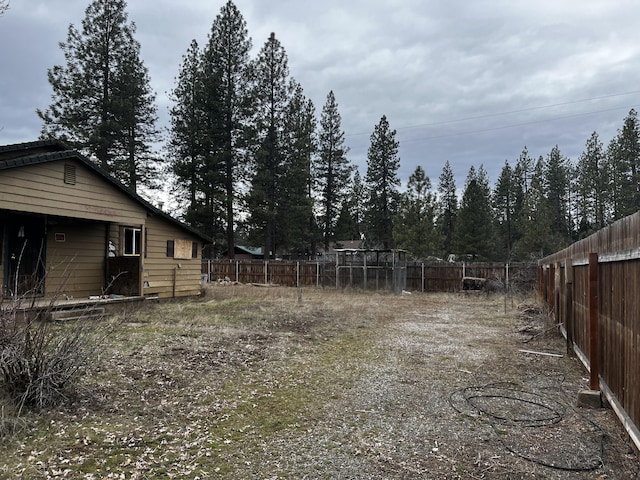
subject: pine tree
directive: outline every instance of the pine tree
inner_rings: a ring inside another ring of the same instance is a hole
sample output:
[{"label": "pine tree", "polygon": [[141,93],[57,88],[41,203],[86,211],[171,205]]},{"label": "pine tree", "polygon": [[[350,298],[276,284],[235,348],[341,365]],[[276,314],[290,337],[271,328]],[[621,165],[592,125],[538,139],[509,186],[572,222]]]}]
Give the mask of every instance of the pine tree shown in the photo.
[{"label": "pine tree", "polygon": [[341,128],[341,118],[333,91],[330,91],[321,114],[319,138],[319,155],[315,167],[316,180],[320,190],[320,204],[322,215],[323,238],[325,250],[329,248],[331,241],[335,240],[336,221],[340,207],[345,195],[351,168],[346,156],[348,149],[344,144],[344,133]]},{"label": "pine tree", "polygon": [[515,225],[518,212],[518,207],[517,202],[519,194],[519,186],[513,170],[506,160],[493,192],[493,205],[496,215],[497,224],[498,244],[503,251],[500,257],[507,260],[511,259],[511,254],[516,236],[516,229]]},{"label": "pine tree", "polygon": [[606,157],[602,143],[599,139],[597,132],[593,132],[586,144],[585,151],[579,156],[577,168],[575,208],[577,215],[577,224],[578,234],[580,238],[587,236],[604,227],[607,222],[606,213],[609,209],[608,205],[609,191],[608,167],[606,163]]},{"label": "pine tree", "polygon": [[354,171],[351,184],[351,192],[349,195],[350,201],[349,199],[350,208],[355,224],[356,231],[359,233],[357,238],[361,238],[364,231],[364,226],[366,207],[366,188],[361,176],[358,168],[354,166]]},{"label": "pine tree", "polygon": [[531,261],[539,259],[556,251],[551,226],[550,205],[546,197],[546,193],[544,177],[545,162],[541,155],[535,165],[531,179],[530,185],[527,191],[523,208],[520,214],[520,223],[523,227],[521,238],[514,244],[514,258]]},{"label": "pine tree", "polygon": [[119,152],[113,164],[112,173],[136,192],[140,184],[149,188],[160,188],[158,178],[160,162],[159,156],[154,152],[151,145],[160,143],[160,131],[156,128],[157,116],[157,110],[155,104],[155,94],[151,89],[148,71],[139,57],[139,46],[137,42],[133,42],[127,56],[121,59],[122,65],[115,80],[114,91],[114,98],[117,99],[116,110],[118,114],[116,121],[121,133],[116,140],[115,147]]},{"label": "pine tree", "polygon": [[289,103],[292,88],[289,76],[288,64],[285,49],[272,33],[251,65],[252,81],[252,100],[254,104],[253,139],[252,149],[253,155],[253,176],[248,199],[248,203],[254,235],[259,235],[263,239],[265,259],[275,256],[277,233],[277,216],[287,214],[282,209],[285,153],[284,149],[285,141],[283,137],[286,107]]},{"label": "pine tree", "polygon": [[417,259],[424,259],[436,252],[438,240],[434,223],[435,211],[435,201],[431,189],[431,182],[422,167],[418,166],[409,178],[406,191],[401,196],[400,204],[395,224],[394,232],[395,242],[398,247],[406,250]]},{"label": "pine tree", "polygon": [[521,197],[516,200],[516,205],[523,202],[524,195],[527,193],[531,184],[535,165],[534,161],[530,156],[527,147],[525,146],[516,163],[514,170],[514,174],[515,180],[518,184]]},{"label": "pine tree", "polygon": [[312,180],[311,175],[311,161],[317,147],[315,136],[316,123],[314,103],[305,97],[302,88],[299,84],[295,84],[293,94],[286,110],[285,123],[285,153],[283,169],[283,194],[282,211],[287,213],[278,216],[278,227],[281,246],[287,250],[308,256],[314,252],[317,239],[317,231],[313,210],[314,204],[310,192]]},{"label": "pine tree", "polygon": [[390,129],[388,119],[384,115],[375,127],[371,137],[371,144],[368,150],[367,171],[365,179],[368,200],[366,206],[365,220],[367,241],[370,245],[379,246],[385,249],[391,248],[393,244],[393,218],[396,211],[399,194],[400,181],[397,175],[400,163],[398,155],[399,144],[395,139],[396,131]]},{"label": "pine tree", "polygon": [[455,250],[458,255],[465,256],[469,255],[474,260],[489,260],[493,258],[495,248],[492,227],[494,223],[490,200],[490,190],[485,170],[482,166],[477,170],[472,166],[468,173],[460,207],[458,213],[454,240]]},{"label": "pine tree", "polygon": [[607,153],[611,166],[611,171],[615,186],[613,204],[614,202],[614,220],[631,214],[640,209],[640,126],[635,109],[631,109],[624,121],[623,127],[612,141]]},{"label": "pine tree", "polygon": [[351,209],[350,202],[344,201],[341,206],[338,216],[335,227],[336,248],[340,248],[341,244],[340,241],[346,241],[359,240],[360,234],[355,218]]},{"label": "pine tree", "polygon": [[364,216],[365,189],[357,166],[352,167],[353,174],[348,182],[347,191],[342,203],[335,228],[335,236],[336,240],[360,240],[362,233],[362,224]]},{"label": "pine tree", "polygon": [[203,199],[204,177],[204,159],[206,155],[206,113],[203,108],[204,87],[201,60],[202,55],[196,40],[192,40],[189,48],[181,64],[176,86],[170,95],[174,103],[170,111],[171,126],[168,147],[170,161],[170,169],[175,177],[175,188],[176,198],[186,197],[187,201],[185,206],[185,221],[193,226],[204,230],[201,218],[201,206]]},{"label": "pine tree", "polygon": [[[127,170],[121,166],[126,165],[132,148],[135,152],[136,170],[143,173],[146,167],[141,164],[148,160],[148,142],[155,139],[142,139],[138,133],[155,131],[155,109],[146,71],[139,57],[139,44],[134,40],[135,26],[129,23],[124,0],[94,0],[86,9],[81,32],[72,25],[68,27],[67,41],[59,43],[66,60],[66,65],[57,65],[48,70],[48,79],[53,89],[53,103],[45,110],[36,110],[43,122],[41,137],[57,137],[68,142],[132,188],[137,186],[129,184],[132,167]],[[140,85],[129,85],[125,89],[122,82],[140,81]],[[139,95],[134,102],[122,95]],[[134,175],[135,180],[148,181],[144,173],[140,179]],[[140,150],[140,142],[146,145]]]},{"label": "pine tree", "polygon": [[208,43],[203,54],[203,70],[205,77],[204,81],[208,99],[206,111],[209,115],[209,125],[211,137],[211,158],[209,166],[217,183],[211,194],[221,198],[223,208],[221,213],[225,222],[225,235],[226,247],[229,257],[233,259],[235,207],[238,197],[238,185],[245,175],[244,140],[250,111],[249,90],[249,53],[252,45],[243,16],[233,2],[229,0],[222,8],[213,23]]},{"label": "pine tree", "polygon": [[535,164],[534,160],[530,156],[527,147],[525,146],[519,157],[513,170],[513,189],[514,203],[512,219],[512,237],[511,252],[513,252],[513,247],[517,241],[521,238],[524,226],[521,222],[523,217],[522,212],[524,208],[526,196],[529,190],[532,181]]},{"label": "pine tree", "polygon": [[568,159],[561,154],[558,146],[554,146],[548,155],[545,165],[544,173],[545,189],[551,217],[551,229],[555,236],[555,242],[558,248],[562,248],[570,243],[572,229],[571,228],[571,221],[569,217],[570,193],[570,182],[572,171],[572,167]]},{"label": "pine tree", "polygon": [[458,211],[458,200],[456,190],[455,178],[451,167],[449,161],[446,161],[439,179],[438,189],[437,210],[437,218],[436,222],[438,231],[442,242],[441,251],[445,258],[453,253],[453,244],[456,222]]}]

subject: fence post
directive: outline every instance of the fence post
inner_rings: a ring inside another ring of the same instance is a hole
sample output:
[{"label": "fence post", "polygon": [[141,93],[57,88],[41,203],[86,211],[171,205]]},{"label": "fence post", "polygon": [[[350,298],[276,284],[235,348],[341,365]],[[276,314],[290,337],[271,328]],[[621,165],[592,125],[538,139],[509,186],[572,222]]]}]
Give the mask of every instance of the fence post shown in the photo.
[{"label": "fence post", "polygon": [[265,260],[264,263],[264,281],[265,285],[268,284],[268,260]]},{"label": "fence post", "polygon": [[573,276],[574,278],[572,260],[570,257],[565,260],[565,278],[566,288],[565,311],[565,326],[567,349],[567,354],[572,355],[574,354],[573,343]]},{"label": "fence post", "polygon": [[505,265],[505,291],[508,292],[509,292],[509,265],[508,261]]},{"label": "fence post", "polygon": [[239,283],[239,262],[237,259],[235,262],[235,270],[236,282]]},{"label": "fence post", "polygon": [[598,350],[599,346],[598,331],[598,285],[599,281],[598,274],[598,253],[589,253],[589,286],[588,290],[589,300],[589,342],[590,390],[599,390],[599,354]]},{"label": "fence post", "polygon": [[555,285],[555,264],[552,263],[548,265],[547,291],[547,302],[549,309],[549,313],[554,319],[556,318],[555,307],[555,293],[554,289]]},{"label": "fence post", "polygon": [[554,291],[554,307],[556,315],[556,324],[564,323],[564,320],[561,302],[561,296],[563,288],[560,281],[562,269],[562,265],[560,261],[558,261],[554,264],[555,266]]},{"label": "fence post", "polygon": [[296,285],[299,289],[300,285],[300,263],[298,260],[296,263]]},{"label": "fence post", "polygon": [[366,251],[364,252],[363,253],[363,287],[366,292],[367,289],[367,275],[368,271],[367,262],[367,255]]},{"label": "fence post", "polygon": [[425,267],[423,262],[421,265],[421,290],[424,294],[425,288]]},{"label": "fence post", "polygon": [[316,271],[316,275],[317,287],[321,286],[320,285],[320,263],[318,262],[316,262],[317,267]]}]

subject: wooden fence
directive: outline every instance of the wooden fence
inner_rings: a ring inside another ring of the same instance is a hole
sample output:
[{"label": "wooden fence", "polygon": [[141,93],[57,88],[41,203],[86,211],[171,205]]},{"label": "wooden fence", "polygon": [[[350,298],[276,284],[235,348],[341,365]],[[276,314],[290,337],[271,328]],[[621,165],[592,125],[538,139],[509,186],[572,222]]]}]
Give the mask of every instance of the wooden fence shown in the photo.
[{"label": "wooden fence", "polygon": [[480,277],[495,281],[499,287],[511,290],[534,290],[536,282],[536,265],[528,263],[507,264],[499,263],[405,263],[394,268],[370,265],[366,267],[354,265],[336,267],[336,262],[272,261],[224,260],[204,260],[202,267],[203,277],[213,282],[226,279],[243,283],[271,283],[286,286],[307,286],[368,289],[375,290],[391,290],[400,283],[394,280],[394,272],[397,277],[399,268],[401,274],[406,275],[406,281],[401,283],[403,290],[419,292],[453,292],[461,290],[462,277]]},{"label": "wooden fence", "polygon": [[576,353],[590,373],[590,389],[601,390],[614,409],[636,446],[640,450],[640,432],[638,428],[640,420],[640,211],[617,222],[561,251],[539,261],[538,286],[539,295],[546,303],[550,313],[559,325],[566,338],[568,349]]}]

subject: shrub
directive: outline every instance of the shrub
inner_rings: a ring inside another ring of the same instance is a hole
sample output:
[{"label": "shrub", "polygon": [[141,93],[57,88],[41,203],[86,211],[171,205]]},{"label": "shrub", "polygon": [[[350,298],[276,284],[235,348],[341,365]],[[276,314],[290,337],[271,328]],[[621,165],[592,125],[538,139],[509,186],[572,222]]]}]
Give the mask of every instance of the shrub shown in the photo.
[{"label": "shrub", "polygon": [[0,298],[0,392],[15,402],[20,410],[25,407],[37,410],[54,405],[67,396],[93,351],[99,343],[97,339],[102,334],[97,321],[81,318],[61,324],[50,321],[50,317],[55,305],[55,299],[50,301],[46,307],[36,308],[33,300],[29,303],[23,298]]}]

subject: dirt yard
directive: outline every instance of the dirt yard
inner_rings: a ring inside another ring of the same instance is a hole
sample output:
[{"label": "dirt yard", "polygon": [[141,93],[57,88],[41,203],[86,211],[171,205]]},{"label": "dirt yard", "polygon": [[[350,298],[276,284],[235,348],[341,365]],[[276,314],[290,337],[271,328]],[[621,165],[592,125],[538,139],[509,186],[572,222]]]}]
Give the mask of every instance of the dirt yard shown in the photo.
[{"label": "dirt yard", "polygon": [[577,391],[588,386],[586,374],[576,359],[566,356],[564,342],[529,299],[471,294],[418,294],[404,295],[213,285],[202,300],[155,304],[126,314],[115,334],[105,341],[94,364],[88,366],[77,395],[55,410],[39,414],[22,412],[18,421],[6,421],[14,412],[4,408],[0,420],[16,427],[0,441],[0,478],[147,479],[165,478],[212,479],[640,479],[640,466],[627,437],[612,411],[576,408]]}]

